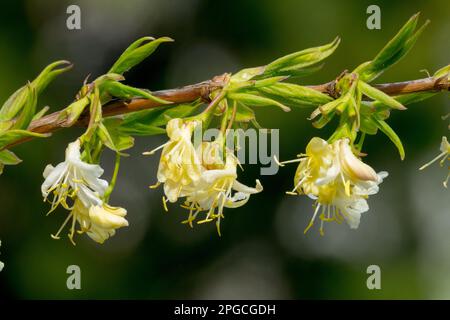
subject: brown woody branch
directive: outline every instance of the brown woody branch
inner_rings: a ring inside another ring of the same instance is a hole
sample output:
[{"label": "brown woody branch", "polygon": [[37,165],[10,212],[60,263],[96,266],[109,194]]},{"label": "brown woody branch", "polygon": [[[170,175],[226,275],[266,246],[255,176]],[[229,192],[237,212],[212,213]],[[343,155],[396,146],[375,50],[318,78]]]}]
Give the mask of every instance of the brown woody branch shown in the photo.
[{"label": "brown woody branch", "polygon": [[[210,94],[214,89],[221,88],[224,84],[224,79],[228,74],[224,74],[207,81],[179,88],[152,92],[155,96],[174,103],[190,103],[200,98],[208,103]],[[428,91],[429,92],[450,90],[450,85],[445,77],[439,78],[429,77],[411,81],[377,84],[373,86],[392,96],[397,95],[411,93]],[[137,98],[130,101],[112,101],[103,106],[103,117],[113,116],[164,106],[158,103],[147,99]],[[61,111],[58,111],[31,122],[28,130],[38,133],[51,133],[68,126],[66,119],[60,117]],[[324,84],[307,86],[310,88],[334,97],[336,96],[335,87],[336,80]],[[85,112],[74,125],[76,126],[87,126],[89,114]],[[32,139],[28,137],[18,140],[4,148],[9,148]],[[165,106],[171,106],[170,104]]]}]

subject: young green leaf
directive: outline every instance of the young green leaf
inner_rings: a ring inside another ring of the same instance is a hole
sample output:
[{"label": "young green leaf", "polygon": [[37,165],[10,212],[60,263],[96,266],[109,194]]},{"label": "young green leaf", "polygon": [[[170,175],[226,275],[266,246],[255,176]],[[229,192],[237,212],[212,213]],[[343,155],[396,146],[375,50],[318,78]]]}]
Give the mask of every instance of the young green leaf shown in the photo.
[{"label": "young green leaf", "polygon": [[157,103],[162,104],[171,104],[172,102],[164,100],[153,95],[147,90],[136,88],[123,84],[117,81],[107,81],[103,83],[102,88],[112,96],[118,98],[129,100],[130,99],[139,97],[143,98],[148,99]]},{"label": "young green leaf", "polygon": [[14,153],[8,150],[0,150],[0,176],[3,172],[4,166],[7,165],[15,165],[21,162],[22,160],[17,157]]},{"label": "young green leaf", "polygon": [[268,106],[273,105],[278,107],[282,109],[283,111],[288,112],[290,111],[290,108],[275,100],[265,97],[260,96],[255,94],[245,93],[236,93],[232,92],[227,95],[228,99],[235,100],[243,104],[248,105],[254,107]]},{"label": "young green leaf", "polygon": [[34,121],[40,119],[47,113],[50,108],[49,106],[46,106],[44,107],[38,112],[33,116],[32,121]]},{"label": "young green leaf", "polygon": [[333,100],[331,97],[316,90],[307,87],[294,84],[290,83],[283,83],[279,82],[271,85],[263,87],[258,89],[258,91],[263,93],[267,97],[274,99],[289,107],[314,106],[325,104]]},{"label": "young green leaf", "polygon": [[429,22],[428,20],[419,30],[415,31],[419,17],[419,12],[410,18],[400,30],[375,57],[372,61],[366,62],[357,67],[354,71],[360,75],[360,79],[366,82],[370,82],[382,74],[388,68],[393,65],[406,55],[412,47]]},{"label": "young green leaf", "polygon": [[394,144],[397,148],[400,155],[402,161],[405,157],[405,153],[404,148],[400,139],[393,129],[388,125],[385,121],[377,119],[374,117],[372,117],[377,126]]},{"label": "young green leaf", "polygon": [[340,38],[336,37],[331,43],[323,46],[315,47],[296,52],[277,59],[266,66],[263,74],[259,75],[259,77],[268,77],[288,75],[289,76],[297,76],[302,75],[302,69],[306,74],[317,70],[317,66],[313,67],[325,59],[332,54],[340,43]]},{"label": "young green leaf", "polygon": [[250,108],[242,104],[240,104],[238,103],[236,107],[236,113],[234,121],[237,122],[249,122],[255,119],[255,115],[254,111]]},{"label": "young green leaf", "polygon": [[89,96],[84,96],[84,97],[78,100],[74,101],[74,102],[64,109],[60,116],[61,118],[66,117],[66,120],[64,126],[69,127],[73,125],[79,118],[82,113],[89,104],[90,100]]},{"label": "young green leaf", "polygon": [[0,150],[6,146],[17,141],[17,140],[28,137],[34,137],[43,138],[48,137],[52,134],[48,133],[43,134],[25,130],[10,130],[0,134]]},{"label": "young green leaf", "polygon": [[406,110],[406,107],[405,107],[399,102],[395,99],[378,89],[369,85],[363,81],[358,81],[358,87],[361,92],[370,98],[379,102],[394,109],[401,110]]},{"label": "young green leaf", "polygon": [[8,150],[1,150],[0,153],[0,163],[7,165],[15,165],[21,162],[22,160],[17,157],[14,153]]},{"label": "young green leaf", "polygon": [[[28,93],[27,86],[30,86],[35,92],[37,98],[39,95],[56,76],[70,69],[73,66],[67,61],[56,61],[45,68],[31,83],[20,88],[9,97],[5,102],[0,109],[0,121],[11,120],[18,114],[25,104],[28,98]],[[67,65],[68,63],[69,65],[63,68],[56,68],[63,65]]]},{"label": "young green leaf", "polygon": [[[166,42],[173,42],[174,40],[168,37],[163,37],[156,39],[149,37],[144,37],[139,39],[132,44],[128,47],[114,64],[108,73],[113,73],[122,74],[128,71],[133,67],[141,62],[155,51],[160,44]],[[146,43],[146,41],[150,41]]]},{"label": "young green leaf", "polygon": [[110,149],[114,151],[119,152],[133,147],[134,143],[134,138],[127,134],[121,132],[120,128],[120,124],[115,123],[111,121],[104,122],[99,125],[98,134],[103,143]]},{"label": "young green leaf", "polygon": [[30,85],[29,84],[26,88],[27,92],[26,97],[27,95],[27,99],[23,107],[12,128],[15,129],[27,129],[35,114],[36,109],[37,99],[36,90]]}]

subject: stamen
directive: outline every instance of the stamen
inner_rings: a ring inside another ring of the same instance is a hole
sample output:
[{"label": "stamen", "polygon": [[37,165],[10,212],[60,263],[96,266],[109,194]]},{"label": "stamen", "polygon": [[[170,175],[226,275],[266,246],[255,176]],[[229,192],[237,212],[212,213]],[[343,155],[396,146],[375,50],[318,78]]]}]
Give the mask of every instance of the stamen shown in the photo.
[{"label": "stamen", "polygon": [[445,158],[444,156],[448,155],[447,154],[447,152],[442,152],[444,153],[441,153],[436,157],[429,162],[424,165],[423,166],[418,169],[421,170],[422,170],[426,168],[443,157]]},{"label": "stamen", "polygon": [[55,235],[51,234],[51,237],[54,239],[58,240],[60,239],[59,235],[70,219],[73,215],[73,213],[71,212],[64,221],[63,223]]},{"label": "stamen", "polygon": [[157,151],[169,144],[171,142],[169,139],[169,141],[150,151],[144,152],[141,154],[146,155],[152,155]]},{"label": "stamen", "polygon": [[304,160],[304,158],[300,158],[284,161],[280,162],[277,157],[278,156],[274,155],[274,159],[277,164],[281,167],[282,167],[286,164],[300,162]]},{"label": "stamen", "polygon": [[450,178],[450,171],[448,175],[447,176],[447,177],[443,183],[444,187],[447,188],[448,186],[448,182]]},{"label": "stamen", "polygon": [[305,234],[307,233],[309,229],[313,226],[315,219],[320,207],[321,207],[321,204],[316,202],[317,206],[313,215],[312,219],[310,221],[309,225],[305,228],[304,233]]},{"label": "stamen", "polygon": [[168,200],[164,195],[162,198],[163,206],[165,211],[168,212],[167,202]]},{"label": "stamen", "polygon": [[149,186],[150,189],[154,189],[158,187],[159,187],[159,186],[161,183],[159,181],[154,184]]}]

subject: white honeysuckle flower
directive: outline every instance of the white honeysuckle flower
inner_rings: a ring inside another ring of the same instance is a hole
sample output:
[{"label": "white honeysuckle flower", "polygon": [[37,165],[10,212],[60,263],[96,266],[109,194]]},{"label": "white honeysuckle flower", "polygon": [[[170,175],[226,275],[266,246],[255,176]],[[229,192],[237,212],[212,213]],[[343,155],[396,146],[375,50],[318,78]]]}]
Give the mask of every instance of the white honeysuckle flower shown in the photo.
[{"label": "white honeysuckle flower", "polygon": [[[74,245],[74,239],[76,224],[78,222],[80,226],[78,233],[85,233],[96,242],[102,243],[107,239],[115,234],[115,230],[121,227],[128,226],[128,221],[124,218],[126,215],[126,210],[122,208],[109,206],[103,199],[105,192],[109,185],[107,181],[100,178],[104,171],[99,165],[91,164],[84,162],[81,158],[80,147],[80,141],[79,139],[69,144],[65,153],[65,161],[59,164],[55,167],[48,165],[45,169],[43,175],[45,179],[41,189],[45,201],[52,194],[54,198],[50,201],[51,205],[50,213],[60,204],[66,209],[71,211],[55,235],[51,235],[55,239],[59,239],[59,235],[67,224],[71,221],[70,226],[69,238]],[[72,206],[68,204],[68,198],[74,202]]]},{"label": "white honeysuckle flower", "polygon": [[280,165],[292,162],[300,162],[294,178],[294,189],[287,194],[305,194],[315,200],[315,210],[312,218],[304,233],[312,227],[317,217],[321,220],[320,233],[323,234],[323,223],[334,221],[340,223],[345,220],[351,229],[356,229],[359,225],[361,214],[368,211],[369,207],[366,200],[371,195],[376,194],[379,190],[378,186],[388,174],[387,172],[376,173],[372,168],[360,160],[353,152],[347,138],[340,139],[331,144],[320,138],[314,137],[309,143],[304,154],[299,155],[298,159],[280,163]]},{"label": "white honeysuckle flower", "polygon": [[[201,147],[197,150],[198,154],[202,153],[203,165],[203,169],[199,180],[183,188],[181,194],[187,198],[183,207],[189,210],[189,218],[183,222],[188,224],[192,227],[192,223],[200,212],[207,211],[206,217],[197,223],[204,223],[216,220],[217,232],[220,236],[220,222],[223,217],[223,208],[236,208],[242,206],[247,203],[251,194],[259,193],[264,189],[258,179],[255,188],[248,187],[237,181],[237,172],[238,160],[231,150],[227,149],[226,151],[225,161],[223,161],[219,151],[217,152],[220,143],[210,142],[203,142]],[[214,162],[213,158],[217,159]]]},{"label": "white honeysuckle flower", "polygon": [[104,170],[99,165],[89,164],[81,160],[80,147],[80,141],[79,139],[69,144],[65,153],[65,161],[60,163],[55,168],[51,165],[47,165],[43,173],[45,180],[41,187],[42,194],[45,202],[51,194],[52,196],[50,213],[60,204],[69,211],[71,208],[67,202],[67,198],[75,199],[75,197],[81,200],[86,207],[93,205],[101,205],[102,201],[100,196],[103,196],[108,185],[108,182],[98,178],[103,174]]},{"label": "white honeysuckle flower", "polygon": [[[85,233],[93,240],[101,244],[110,237],[114,235],[116,229],[130,225],[125,218],[127,212],[125,209],[118,207],[112,207],[107,204],[103,203],[100,205],[93,205],[86,207],[81,200],[76,199],[72,209],[70,213],[56,234],[51,236],[55,239],[59,239],[59,235],[66,225],[72,220],[68,236],[72,243],[75,244],[73,238],[76,231],[80,234]],[[79,225],[81,230],[76,230],[76,221]]]},{"label": "white honeysuckle flower", "polygon": [[166,208],[166,201],[176,202],[180,196],[181,190],[184,186],[191,184],[199,179],[201,172],[200,160],[198,157],[192,142],[192,135],[195,128],[200,123],[197,121],[184,121],[181,119],[178,118],[170,120],[167,124],[166,129],[169,139],[166,143],[151,151],[143,153],[149,155],[153,154],[158,150],[163,148],[157,174],[157,184],[151,187],[153,188],[162,183],[164,184],[164,190],[167,200],[164,198],[162,199]]},{"label": "white honeysuckle flower", "polygon": [[[444,166],[444,164],[446,160],[450,160],[450,144],[448,141],[446,136],[443,136],[442,139],[441,143],[440,148],[441,153],[432,160],[421,167],[419,170],[423,170],[424,169],[435,162],[440,160],[440,166]],[[443,183],[444,187],[447,188],[447,185],[450,178],[450,165],[449,168],[449,172],[446,178]]]}]

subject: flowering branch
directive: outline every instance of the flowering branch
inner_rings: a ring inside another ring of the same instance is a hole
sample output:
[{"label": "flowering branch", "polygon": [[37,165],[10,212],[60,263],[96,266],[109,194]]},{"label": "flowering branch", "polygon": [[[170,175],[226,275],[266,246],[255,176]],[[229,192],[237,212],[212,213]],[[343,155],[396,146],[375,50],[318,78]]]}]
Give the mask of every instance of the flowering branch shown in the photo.
[{"label": "flowering branch", "polygon": [[[67,147],[64,161],[55,166],[47,165],[43,174],[45,180],[41,188],[43,197],[51,203],[50,213],[60,206],[70,212],[60,228],[53,237],[57,239],[65,227],[69,226],[69,239],[74,243],[74,234],[85,233],[95,241],[101,243],[115,234],[117,229],[128,226],[125,208],[110,206],[109,199],[115,185],[123,152],[134,145],[134,137],[167,134],[169,140],[159,147],[143,154],[150,155],[162,149],[155,187],[164,184],[163,206],[167,210],[167,202],[175,203],[182,198],[182,207],[190,212],[185,223],[192,227],[194,221],[201,223],[215,221],[218,233],[225,208],[236,208],[245,204],[251,196],[264,190],[258,179],[254,187],[245,186],[237,180],[238,176],[240,139],[234,137],[238,145],[228,145],[227,129],[245,129],[250,124],[259,128],[254,109],[262,107],[276,107],[286,112],[294,108],[314,108],[309,118],[315,128],[322,128],[337,118],[337,127],[327,140],[314,136],[304,151],[295,159],[282,162],[275,160],[279,165],[296,162],[298,166],[294,179],[294,188],[287,194],[306,195],[315,200],[315,209],[306,233],[318,219],[322,235],[324,222],[346,222],[352,228],[358,228],[361,215],[369,209],[367,199],[378,192],[380,183],[388,176],[388,172],[377,172],[361,160],[365,136],[382,132],[391,140],[398,150],[401,159],[405,158],[405,151],[400,138],[387,122],[391,112],[406,109],[406,105],[426,99],[442,91],[450,91],[450,65],[444,67],[426,78],[401,82],[374,84],[374,80],[408,53],[429,21],[417,29],[418,17],[416,13],[374,58],[357,66],[353,71],[344,71],[335,80],[319,85],[300,85],[285,81],[318,71],[323,61],[334,53],[340,42],[339,36],[328,44],[299,51],[279,58],[263,66],[243,69],[233,74],[225,73],[203,82],[175,89],[152,92],[124,84],[124,74],[154,52],[161,43],[174,41],[166,36],[158,39],[144,37],[131,44],[107,72],[89,83],[84,83],[73,102],[62,110],[44,116],[48,108],[36,110],[38,96],[56,76],[70,69],[67,61],[59,61],[50,65],[33,81],[15,92],[0,108],[0,175],[4,166],[17,164],[21,161],[9,148],[37,137],[47,137],[58,129],[76,126],[86,128],[85,132]],[[106,147],[116,153],[113,177],[110,182],[102,179],[103,170],[100,165],[101,154]],[[441,153],[436,159],[443,163],[450,153],[450,147],[446,139],[442,140]],[[202,130],[209,128],[217,133],[214,139],[203,141]],[[197,221],[197,216],[205,214],[204,218]]]},{"label": "flowering branch", "polygon": [[[174,103],[189,103],[200,99],[209,103],[211,92],[224,86],[223,79],[225,75],[220,75],[209,80],[179,88],[151,92],[154,96]],[[375,84],[372,86],[389,95],[393,96],[410,93],[427,92],[436,92],[450,90],[450,83],[446,77],[428,77],[420,79],[408,81],[379,84]],[[141,98],[134,98],[129,101],[118,100],[107,103],[103,108],[103,117],[115,116],[163,106],[172,106],[152,100]],[[28,130],[41,134],[54,132],[59,129],[69,127],[67,119],[60,118],[61,110],[53,113],[31,122]],[[336,80],[318,85],[306,85],[306,86],[319,92],[324,93],[332,97],[336,97]],[[83,127],[88,126],[89,112],[85,112],[73,125]],[[16,141],[4,147],[8,148],[30,140],[34,137],[30,136]]]}]

